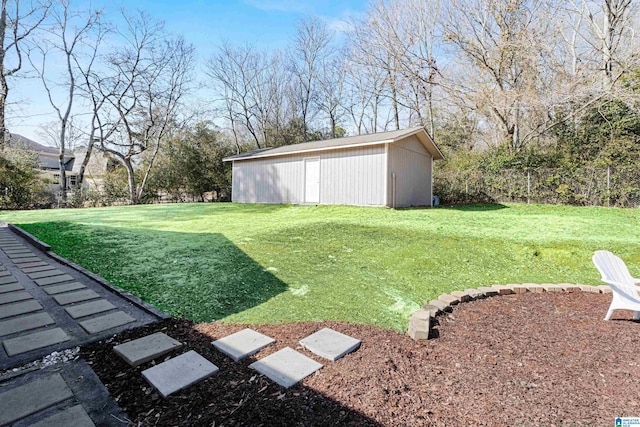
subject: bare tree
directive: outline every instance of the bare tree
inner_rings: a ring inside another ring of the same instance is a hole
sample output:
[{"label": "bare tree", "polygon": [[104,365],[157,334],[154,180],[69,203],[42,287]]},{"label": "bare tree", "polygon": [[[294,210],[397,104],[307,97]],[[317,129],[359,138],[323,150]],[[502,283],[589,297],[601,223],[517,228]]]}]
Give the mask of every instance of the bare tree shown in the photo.
[{"label": "bare tree", "polygon": [[[363,66],[376,68],[384,71],[385,76],[382,80],[386,90],[383,92],[390,102],[391,121],[398,130],[408,115],[409,122],[426,125],[428,121],[433,132],[433,89],[436,84],[437,71],[435,55],[435,43],[436,19],[439,15],[439,2],[435,0],[428,1],[398,0],[391,2],[379,1],[372,4],[365,19],[352,21],[352,29],[350,36],[353,48],[357,51],[356,60]],[[425,105],[428,118],[425,118]]]},{"label": "bare tree", "polygon": [[329,136],[336,139],[336,128],[343,114],[343,110],[342,106],[343,102],[345,75],[345,69],[343,62],[336,58],[324,60],[321,65],[318,78],[318,94],[317,101],[318,109],[326,115],[329,121]]},{"label": "bare tree", "polygon": [[[57,144],[59,151],[60,192],[62,205],[66,206],[67,196],[66,163],[66,150],[69,146],[68,135],[68,129],[71,122],[74,103],[78,95],[78,70],[76,66],[83,42],[91,30],[99,21],[102,12],[88,10],[87,12],[73,11],[70,0],[60,0],[59,4],[51,9],[51,25],[45,26],[45,33],[47,37],[40,41],[37,46],[29,52],[29,60],[41,80],[51,106],[54,110],[58,118],[58,139]],[[61,60],[64,65],[64,71],[59,80],[51,77],[51,73],[47,73],[47,60]],[[65,89],[65,94],[60,96],[54,92],[54,88]]]},{"label": "bare tree", "polygon": [[84,134],[86,138],[85,155],[79,169],[77,181],[78,188],[82,188],[87,167],[92,156],[94,146],[98,139],[100,132],[104,127],[102,120],[101,112],[107,100],[108,96],[100,90],[102,79],[105,78],[96,68],[100,68],[99,53],[103,46],[104,38],[111,32],[111,28],[103,21],[97,20],[92,27],[92,36],[89,41],[85,43],[86,54],[81,57],[77,56],[73,56],[79,75],[79,79],[78,88],[80,93],[85,100],[89,102],[91,119],[89,123],[89,132]]},{"label": "bare tree", "polygon": [[292,72],[296,83],[295,96],[295,102],[303,125],[303,140],[306,141],[310,123],[313,115],[312,107],[315,103],[314,97],[318,96],[317,91],[318,79],[322,62],[330,55],[328,49],[333,37],[325,23],[320,18],[310,18],[300,21],[291,52]]},{"label": "bare tree", "polygon": [[[4,148],[5,141],[8,135],[5,121],[5,113],[9,90],[8,79],[15,76],[22,68],[22,58],[23,44],[42,23],[46,17],[51,3],[48,1],[12,0],[14,1],[2,0],[0,12],[0,151]],[[9,63],[9,58],[15,58],[15,63]]]},{"label": "bare tree", "polygon": [[[162,144],[175,126],[182,98],[188,92],[193,66],[193,46],[185,42],[182,38],[169,36],[164,33],[163,25],[150,19],[145,13],[141,12],[133,16],[124,15],[125,28],[118,32],[124,45],[108,55],[106,66],[108,76],[92,84],[100,90],[106,101],[100,110],[101,122],[98,149],[112,156],[120,162],[127,171],[128,178],[130,202],[136,204],[142,201],[149,176]],[[141,179],[136,178],[136,168],[141,168]]]},{"label": "bare tree", "polygon": [[[255,87],[262,67],[260,56],[252,46],[236,47],[225,41],[218,49],[217,53],[207,62],[207,73],[212,79],[220,100],[224,101],[226,109],[225,114],[229,119],[231,128],[235,135],[236,144],[239,148],[237,124],[241,124],[250,135],[258,149],[262,148],[264,141],[260,136],[260,130],[256,122],[257,116],[257,102],[254,96],[258,91]],[[261,108],[268,108],[265,104]]]},{"label": "bare tree", "polygon": [[[346,88],[343,101],[343,108],[348,111],[358,134],[377,132],[378,124],[379,109],[385,98],[386,78],[387,73],[367,57],[368,53],[352,45],[347,55],[349,61],[345,63],[345,84]],[[366,58],[361,58],[362,54]]]},{"label": "bare tree", "polygon": [[453,89],[472,99],[476,110],[492,121],[500,131],[502,141],[512,150],[520,150],[525,142],[522,136],[526,116],[533,113],[536,106],[536,90],[544,65],[544,42],[547,31],[542,14],[538,13],[541,7],[540,2],[524,0],[455,0],[450,3],[449,7],[445,33],[447,40],[456,46],[469,68],[465,70],[468,75],[473,76],[473,84],[466,86],[452,85]]},{"label": "bare tree", "polygon": [[236,47],[225,41],[217,50],[215,54],[207,63],[207,72],[218,98],[216,101],[222,105],[222,113],[227,120],[238,151],[240,150],[240,140],[245,133],[258,149],[279,143],[282,139],[280,134],[285,125],[292,117],[290,105],[290,76],[283,65],[283,56],[278,51],[271,54],[259,51],[252,46]]},{"label": "bare tree", "polygon": [[[60,142],[60,120],[54,120],[40,125],[37,133],[41,141],[45,143],[45,145],[51,146],[59,148]],[[73,150],[84,142],[84,135],[82,131],[74,122],[74,116],[71,116],[67,123],[67,128],[65,138],[65,145],[67,150]]]},{"label": "bare tree", "polygon": [[631,0],[604,0],[596,2],[585,0],[569,0],[573,8],[572,13],[578,15],[581,22],[586,23],[585,28],[578,28],[577,32],[596,55],[597,68],[602,76],[602,84],[605,89],[609,89],[626,70],[624,65],[637,46],[635,42],[635,29],[631,19],[632,13]]}]

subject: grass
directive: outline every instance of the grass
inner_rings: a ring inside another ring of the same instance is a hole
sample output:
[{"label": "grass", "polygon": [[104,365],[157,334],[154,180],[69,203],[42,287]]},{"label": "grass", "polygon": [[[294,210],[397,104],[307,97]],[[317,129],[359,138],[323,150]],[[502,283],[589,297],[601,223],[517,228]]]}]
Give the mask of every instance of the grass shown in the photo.
[{"label": "grass", "polygon": [[220,320],[227,322],[268,323],[298,321],[339,320],[404,330],[410,313],[442,293],[485,285],[516,283],[599,283],[599,277],[590,260],[594,249],[608,249],[620,255],[631,266],[640,266],[640,210],[528,205],[491,205],[450,208],[397,210],[338,206],[297,206],[214,204],[181,204],[89,209],[3,212],[0,218],[18,224],[51,245],[56,252],[84,266],[173,315],[189,318],[197,322]]}]

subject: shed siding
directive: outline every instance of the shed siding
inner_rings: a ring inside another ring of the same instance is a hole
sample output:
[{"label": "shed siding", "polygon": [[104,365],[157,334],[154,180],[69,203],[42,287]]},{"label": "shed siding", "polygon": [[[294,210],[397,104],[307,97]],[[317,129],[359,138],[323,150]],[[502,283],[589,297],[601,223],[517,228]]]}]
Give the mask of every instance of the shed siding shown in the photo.
[{"label": "shed siding", "polygon": [[394,198],[394,181],[391,177],[395,172],[395,207],[420,206],[431,206],[432,194],[431,184],[432,174],[432,157],[416,137],[412,136],[396,143],[390,144],[389,151],[388,205],[393,206]]},{"label": "shed siding", "polygon": [[320,204],[339,204],[381,206],[385,206],[385,186],[384,182],[386,165],[384,144],[350,149],[343,149],[322,153],[320,166],[321,170]]},{"label": "shed siding", "polygon": [[339,204],[384,206],[385,202],[385,180],[386,160],[384,144],[378,145],[313,153],[245,160],[233,162],[232,201],[243,203],[290,203],[297,204],[304,203],[305,173],[304,158],[320,158],[320,204]]},{"label": "shed siding", "polygon": [[287,203],[303,203],[304,197],[304,163],[301,157],[291,157],[266,158],[243,161],[234,161],[232,175],[232,201],[242,203],[272,203],[276,204]]}]

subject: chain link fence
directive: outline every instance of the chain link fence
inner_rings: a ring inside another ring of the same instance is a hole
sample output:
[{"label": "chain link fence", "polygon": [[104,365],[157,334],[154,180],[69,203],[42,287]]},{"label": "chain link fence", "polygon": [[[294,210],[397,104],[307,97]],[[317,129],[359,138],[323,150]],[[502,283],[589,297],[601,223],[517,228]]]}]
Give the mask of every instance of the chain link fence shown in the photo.
[{"label": "chain link fence", "polygon": [[506,170],[497,173],[470,171],[436,171],[434,178],[434,194],[438,196],[442,204],[453,204],[499,202],[539,203],[544,204],[565,204],[585,206],[640,207],[640,167],[595,167],[593,168],[558,169]]}]

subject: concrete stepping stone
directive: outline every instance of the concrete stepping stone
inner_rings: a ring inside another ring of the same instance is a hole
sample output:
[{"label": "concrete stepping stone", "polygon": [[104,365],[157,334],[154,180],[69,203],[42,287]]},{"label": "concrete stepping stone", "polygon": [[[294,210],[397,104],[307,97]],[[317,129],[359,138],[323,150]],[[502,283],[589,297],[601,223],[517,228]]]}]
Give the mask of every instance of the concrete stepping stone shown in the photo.
[{"label": "concrete stepping stone", "polygon": [[240,331],[212,342],[213,346],[220,351],[230,357],[237,362],[246,357],[256,353],[265,347],[275,342],[275,339],[248,328]]},{"label": "concrete stepping stone", "polygon": [[[46,269],[48,270],[34,272],[32,273],[28,273],[29,278],[34,279],[39,279],[48,277],[57,276],[65,274],[61,271],[56,269]],[[23,272],[27,273],[27,272],[23,270]]]},{"label": "concrete stepping stone", "polygon": [[286,347],[281,350],[251,364],[249,367],[266,376],[283,387],[288,388],[320,369],[323,365],[289,347]]},{"label": "concrete stepping stone", "polygon": [[341,333],[329,328],[324,328],[319,331],[299,341],[302,346],[313,353],[328,360],[335,361],[343,357],[343,356],[356,350],[360,347],[361,341],[347,335]]},{"label": "concrete stepping stone", "polygon": [[17,282],[17,279],[14,277],[10,275],[8,276],[0,277],[0,285],[12,283]]},{"label": "concrete stepping stone", "polygon": [[41,266],[48,266],[49,264],[45,262],[40,259],[38,259],[37,262],[33,262],[23,263],[20,264],[19,267],[24,270],[25,268],[29,268]]},{"label": "concrete stepping stone", "polygon": [[220,369],[195,351],[190,351],[186,353],[171,359],[146,370],[142,371],[142,376],[165,398],[174,393],[187,387],[203,380],[216,373]]},{"label": "concrete stepping stone", "polygon": [[76,280],[73,277],[67,274],[62,274],[64,275],[61,275],[39,279],[33,280],[40,286],[42,286]]},{"label": "concrete stepping stone", "polygon": [[60,328],[56,328],[4,340],[3,345],[9,357],[56,344],[70,340],[67,334]]},{"label": "concrete stepping stone", "polygon": [[95,314],[111,310],[117,307],[105,299],[100,300],[72,306],[65,308],[65,311],[74,319],[75,319]]},{"label": "concrete stepping stone", "polygon": [[89,334],[93,334],[127,324],[137,320],[121,310],[116,312],[80,322],[79,323],[82,328]]},{"label": "concrete stepping stone", "polygon": [[42,312],[40,313],[25,315],[7,320],[0,321],[0,336],[4,336],[20,332],[23,332],[56,323],[47,312]]},{"label": "concrete stepping stone", "polygon": [[0,294],[19,290],[23,290],[24,288],[22,284],[15,282],[17,283],[13,283],[4,285],[0,285]]},{"label": "concrete stepping stone", "polygon": [[182,347],[182,343],[161,332],[159,332],[135,340],[118,345],[113,348],[114,352],[126,361],[130,365],[135,367],[161,356],[175,349]]},{"label": "concrete stepping stone", "polygon": [[19,291],[15,292],[0,294],[0,305],[20,301],[30,299],[33,297],[26,291]]},{"label": "concrete stepping stone", "polygon": [[49,270],[54,270],[55,268],[54,266],[46,264],[47,263],[41,263],[45,265],[25,268],[22,268],[22,271],[27,274],[37,272]]},{"label": "concrete stepping stone", "polygon": [[88,300],[95,299],[101,296],[95,292],[88,289],[75,292],[58,295],[53,297],[56,302],[60,305],[64,305]]},{"label": "concrete stepping stone", "polygon": [[71,407],[46,418],[30,426],[31,427],[65,427],[69,426],[78,427],[95,427],[95,425],[89,416],[81,405],[76,405]]},{"label": "concrete stepping stone", "polygon": [[12,274],[11,272],[6,270],[4,267],[0,267],[0,277],[3,277],[8,276]]},{"label": "concrete stepping stone", "polygon": [[73,393],[59,373],[53,375],[28,383],[0,394],[0,425],[4,425],[9,424],[40,411],[72,397]]},{"label": "concrete stepping stone", "polygon": [[60,285],[56,285],[44,287],[43,290],[49,295],[53,295],[71,291],[86,288],[86,286],[78,282],[70,282],[72,283],[67,283]]},{"label": "concrete stepping stone", "polygon": [[26,258],[22,258],[13,260],[11,261],[15,264],[24,264],[28,263],[41,261],[41,259],[37,257],[30,257]]},{"label": "concrete stepping stone", "polygon": [[41,310],[42,308],[41,304],[35,300],[27,300],[29,301],[24,301],[13,304],[4,305],[0,311],[0,319],[2,319],[19,315],[33,312]]}]

